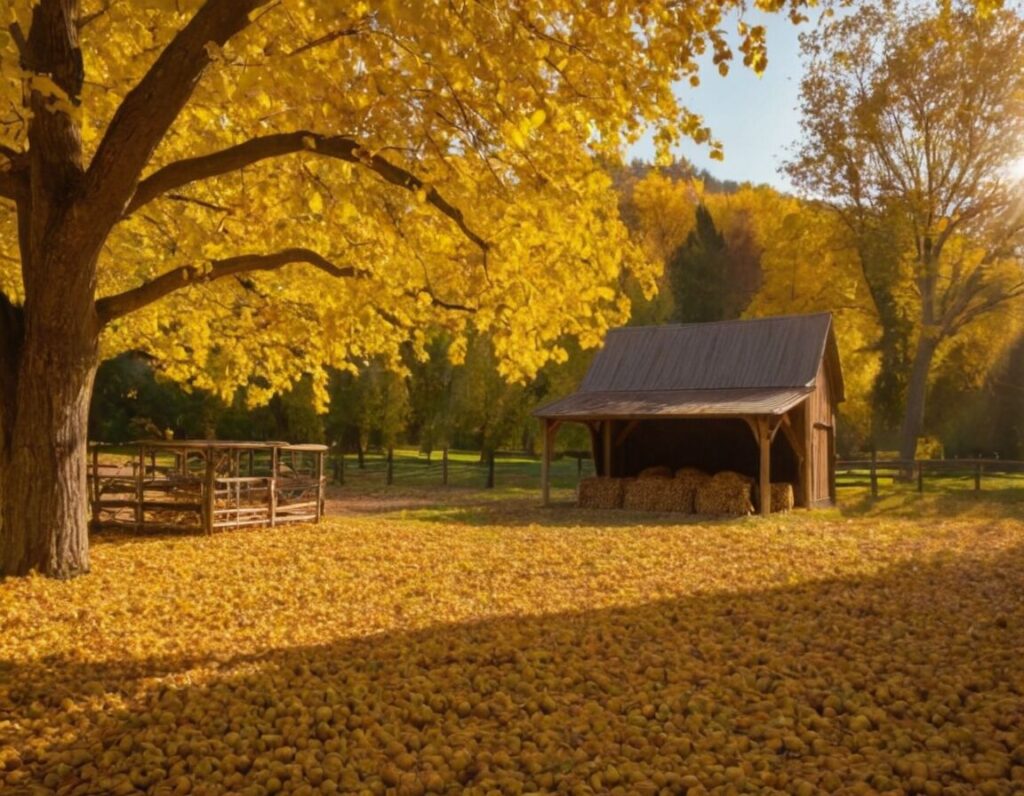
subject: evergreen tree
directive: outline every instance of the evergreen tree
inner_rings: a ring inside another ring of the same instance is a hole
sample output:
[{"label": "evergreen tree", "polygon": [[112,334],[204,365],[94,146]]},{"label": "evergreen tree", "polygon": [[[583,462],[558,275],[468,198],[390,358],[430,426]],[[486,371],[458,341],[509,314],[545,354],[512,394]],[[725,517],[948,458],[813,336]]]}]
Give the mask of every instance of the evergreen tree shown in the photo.
[{"label": "evergreen tree", "polygon": [[667,264],[668,279],[675,305],[672,320],[684,323],[720,320],[726,317],[728,285],[728,248],[724,237],[715,224],[710,212],[703,202],[696,206],[696,223],[683,244],[672,254]]}]

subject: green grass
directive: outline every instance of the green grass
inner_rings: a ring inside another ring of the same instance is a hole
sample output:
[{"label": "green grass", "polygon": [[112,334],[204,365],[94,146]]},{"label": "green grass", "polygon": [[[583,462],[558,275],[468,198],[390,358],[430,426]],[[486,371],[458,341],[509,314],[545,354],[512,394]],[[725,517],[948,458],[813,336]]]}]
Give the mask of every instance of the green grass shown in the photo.
[{"label": "green grass", "polygon": [[[420,488],[441,487],[443,480],[442,454],[439,450],[428,460],[427,456],[412,448],[395,448],[393,455],[393,488]],[[500,455],[495,458],[495,490],[505,493],[540,489],[540,458],[524,455]],[[360,492],[387,489],[386,479],[387,463],[385,453],[375,453],[364,456],[364,467],[359,469],[355,455],[345,455],[344,485]],[[479,452],[449,450],[448,487],[483,489],[487,481],[488,467],[486,461],[481,461]],[[551,485],[554,490],[574,489],[579,478],[593,475],[593,462],[585,459],[579,471],[576,459],[563,456],[553,459],[551,470]],[[333,478],[336,472],[333,458],[328,468],[329,476]]]}]

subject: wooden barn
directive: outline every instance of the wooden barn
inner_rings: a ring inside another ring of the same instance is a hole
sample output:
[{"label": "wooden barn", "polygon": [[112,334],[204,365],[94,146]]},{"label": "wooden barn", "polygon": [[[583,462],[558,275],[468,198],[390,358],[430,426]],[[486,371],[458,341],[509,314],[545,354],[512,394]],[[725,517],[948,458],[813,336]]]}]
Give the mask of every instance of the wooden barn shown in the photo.
[{"label": "wooden barn", "polygon": [[[554,436],[562,422],[584,423],[590,430],[597,475],[628,479],[653,466],[696,467],[709,474],[727,470],[750,476],[762,496],[770,493],[771,483],[792,483],[797,506],[814,507],[834,503],[835,409],[844,398],[844,386],[830,313],[706,323],[612,329],[576,393],[535,410],[543,428],[543,498],[548,503],[550,460]],[[770,511],[769,500],[761,500],[761,514]]]}]

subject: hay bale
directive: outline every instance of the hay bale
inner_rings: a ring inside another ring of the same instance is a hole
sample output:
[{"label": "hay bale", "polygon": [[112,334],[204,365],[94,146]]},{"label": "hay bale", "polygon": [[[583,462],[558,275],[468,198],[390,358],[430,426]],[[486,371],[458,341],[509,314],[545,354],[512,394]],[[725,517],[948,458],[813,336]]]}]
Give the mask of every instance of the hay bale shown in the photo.
[{"label": "hay bale", "polygon": [[623,504],[624,479],[603,477],[589,477],[579,481],[578,492],[578,506],[582,508],[603,509],[612,509],[621,508]]},{"label": "hay bale", "polygon": [[632,480],[624,486],[623,508],[635,511],[647,511],[693,513],[693,490],[686,485],[678,482],[673,478],[663,477],[648,477]]},{"label": "hay bale", "polygon": [[640,479],[663,478],[673,478],[673,473],[672,469],[666,466],[651,466],[640,471],[637,477]]},{"label": "hay bale", "polygon": [[792,483],[771,483],[771,500],[770,504],[772,512],[786,512],[792,510],[795,505],[794,489]]},{"label": "hay bale", "polygon": [[695,505],[697,513],[716,515],[745,515],[753,512],[752,493],[753,478],[731,471],[723,471],[713,476],[696,489]]},{"label": "hay bale", "polygon": [[676,480],[691,488],[695,491],[700,486],[707,482],[711,476],[699,468],[691,467],[684,467],[675,472],[674,477]]},{"label": "hay bale", "polygon": [[695,512],[696,494],[698,488],[710,479],[710,475],[700,469],[692,467],[685,467],[676,471],[673,477],[677,488],[686,494],[687,496],[678,498],[688,504],[687,513]]}]

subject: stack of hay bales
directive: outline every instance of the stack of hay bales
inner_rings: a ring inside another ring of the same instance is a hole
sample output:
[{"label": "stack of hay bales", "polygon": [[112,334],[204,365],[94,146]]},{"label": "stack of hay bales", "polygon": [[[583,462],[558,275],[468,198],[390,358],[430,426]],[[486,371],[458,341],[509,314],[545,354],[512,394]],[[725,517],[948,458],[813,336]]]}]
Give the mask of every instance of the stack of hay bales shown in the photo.
[{"label": "stack of hay bales", "polygon": [[697,468],[691,467],[685,467],[676,471],[673,478],[676,490],[681,493],[678,500],[686,505],[685,511],[692,514],[695,510],[697,489],[710,479],[710,475]]},{"label": "stack of hay bales", "polygon": [[795,505],[794,489],[792,483],[771,483],[771,490],[770,507],[771,512],[786,512],[792,510]]},{"label": "stack of hay bales", "polygon": [[695,505],[697,513],[717,515],[745,515],[753,512],[752,493],[753,481],[750,477],[731,471],[723,471],[714,475],[697,488]]},{"label": "stack of hay bales", "polygon": [[[624,509],[638,511],[693,513],[713,515],[744,515],[754,512],[754,500],[758,498],[752,477],[732,471],[723,471],[711,476],[696,468],[689,467],[678,470],[675,474],[668,467],[652,467],[644,470],[635,478],[590,477],[580,481],[578,489],[578,507],[598,509]],[[787,483],[772,483],[770,498],[772,512],[790,511],[795,505],[793,484]]]},{"label": "stack of hay bales", "polygon": [[624,486],[627,479],[600,477],[589,477],[579,481],[578,492],[578,506],[583,508],[604,509],[614,509],[623,507],[623,500]]},{"label": "stack of hay bales", "polygon": [[640,511],[679,512],[691,513],[693,509],[693,490],[687,485],[672,477],[649,475],[642,475],[638,478],[627,483],[624,490],[623,507],[628,510]]}]

